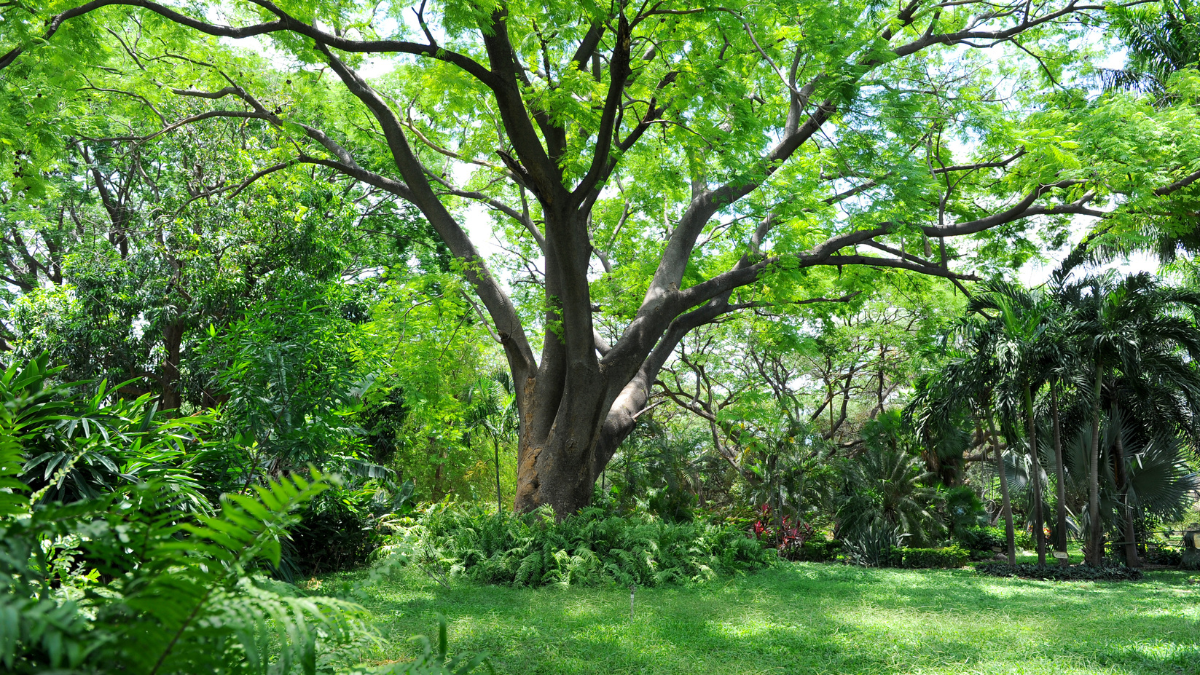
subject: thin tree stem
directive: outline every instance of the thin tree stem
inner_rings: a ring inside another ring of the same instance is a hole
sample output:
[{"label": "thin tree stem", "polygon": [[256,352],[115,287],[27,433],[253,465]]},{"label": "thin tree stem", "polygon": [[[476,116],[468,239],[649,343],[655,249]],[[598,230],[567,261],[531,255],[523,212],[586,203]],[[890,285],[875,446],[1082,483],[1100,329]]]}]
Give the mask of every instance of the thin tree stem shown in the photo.
[{"label": "thin tree stem", "polygon": [[1037,452],[1036,427],[1031,388],[1027,380],[1023,391],[1028,433],[1028,444],[1032,465],[1030,483],[1033,499],[1033,534],[1038,556],[1038,565],[1045,565],[1046,559],[1046,549],[1043,525],[1042,491],[1040,481],[1041,470]]},{"label": "thin tree stem", "polygon": [[1005,520],[1006,530],[1007,556],[1010,564],[1015,564],[1015,535],[1008,484],[1002,454],[998,442],[993,414],[989,408],[987,412],[989,428],[993,450],[996,460],[1002,498],[1002,513]]},{"label": "thin tree stem", "polygon": [[1099,502],[1099,452],[1101,413],[1102,364],[1097,360],[1095,367],[1093,390],[1092,431],[1091,446],[1089,456],[1089,533],[1087,551],[1088,564],[1098,566],[1103,555],[1102,533]]},{"label": "thin tree stem", "polygon": [[1051,384],[1051,405],[1053,442],[1055,454],[1057,516],[1056,539],[1055,544],[1056,550],[1066,553],[1067,549],[1067,520],[1065,470],[1061,440],[1061,427],[1058,404],[1058,383],[1055,379]]}]

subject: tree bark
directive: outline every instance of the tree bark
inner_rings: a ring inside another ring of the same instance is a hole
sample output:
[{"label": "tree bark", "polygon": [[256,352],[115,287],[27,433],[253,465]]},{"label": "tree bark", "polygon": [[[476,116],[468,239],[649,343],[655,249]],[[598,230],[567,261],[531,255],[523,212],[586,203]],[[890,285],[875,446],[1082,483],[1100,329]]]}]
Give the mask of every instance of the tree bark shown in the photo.
[{"label": "tree bark", "polygon": [[1053,431],[1053,442],[1055,455],[1056,487],[1056,517],[1057,524],[1055,542],[1055,548],[1060,552],[1067,552],[1067,520],[1065,470],[1061,440],[1061,430],[1058,403],[1058,383],[1055,379],[1051,384],[1051,404]]},{"label": "tree bark", "polygon": [[1046,544],[1043,529],[1044,522],[1040,476],[1041,471],[1038,457],[1036,437],[1036,422],[1033,405],[1032,393],[1029,385],[1026,381],[1023,393],[1027,421],[1027,437],[1032,466],[1030,483],[1033,499],[1033,534],[1036,545],[1039,565],[1045,565],[1046,559]]},{"label": "tree bark", "polygon": [[1131,506],[1129,502],[1129,484],[1125,459],[1123,440],[1121,432],[1121,417],[1118,403],[1114,403],[1113,414],[1113,422],[1116,426],[1114,449],[1114,475],[1117,484],[1118,496],[1121,506],[1124,525],[1124,545],[1126,565],[1130,567],[1140,567],[1136,544],[1136,533]]},{"label": "tree bark", "polygon": [[1099,565],[1103,555],[1102,531],[1099,501],[1099,453],[1101,414],[1102,372],[1101,363],[1097,361],[1095,367],[1093,391],[1092,430],[1091,446],[1089,452],[1089,535],[1087,545],[1087,563],[1094,566]]},{"label": "tree bark", "polygon": [[162,392],[160,398],[160,405],[163,410],[178,410],[181,406],[182,400],[180,376],[181,350],[183,337],[185,333],[185,324],[182,318],[177,317],[163,328],[163,334],[164,346],[166,354],[163,364]]},{"label": "tree bark", "polygon": [[1003,459],[995,428],[993,413],[990,409],[987,413],[993,451],[995,455],[1002,497],[1002,513],[1005,520],[1006,532],[1007,556],[1010,564],[1015,564],[1015,535],[1009,490]]}]

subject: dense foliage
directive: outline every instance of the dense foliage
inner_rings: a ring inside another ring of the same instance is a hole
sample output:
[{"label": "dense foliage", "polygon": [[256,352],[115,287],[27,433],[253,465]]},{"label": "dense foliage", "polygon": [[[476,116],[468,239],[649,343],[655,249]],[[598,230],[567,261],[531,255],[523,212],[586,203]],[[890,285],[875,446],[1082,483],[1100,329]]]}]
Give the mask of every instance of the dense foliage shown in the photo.
[{"label": "dense foliage", "polygon": [[1065,566],[1022,563],[1015,565],[1004,563],[990,563],[976,566],[976,572],[990,576],[1065,581],[1139,581],[1145,576],[1141,570],[1124,566],[1110,565],[1089,566],[1085,565]]},{"label": "dense foliage", "polygon": [[[209,508],[181,456],[198,455],[197,420],[154,421],[152,411],[129,430],[122,406],[98,406],[104,391],[93,398],[80,397],[52,380],[62,370],[48,368],[45,359],[8,366],[0,377],[0,595],[0,661],[8,672],[249,673],[331,672],[348,670],[363,660],[378,640],[369,619],[360,606],[341,599],[311,595],[269,577],[279,567],[289,528],[301,520],[296,512],[328,490],[330,482],[314,470],[308,478],[296,472],[221,498],[219,509]],[[44,487],[35,492],[20,477],[34,460],[24,461],[32,449],[75,445],[67,460],[45,474]],[[117,479],[96,496],[92,474],[77,475],[74,465],[89,456]],[[436,655],[393,672],[438,673],[446,657],[444,625]],[[464,674],[481,662],[477,657],[451,667]]]},{"label": "dense foliage", "polygon": [[[5,668],[161,672],[313,672],[360,668],[380,637],[353,602],[301,592],[320,576],[407,563],[448,589],[453,579],[515,587],[690,584],[794,561],[921,569],[1006,557],[985,573],[1050,578],[1134,578],[1141,563],[1181,564],[1179,533],[1193,528],[1200,485],[1200,22],[1192,0],[1131,3],[821,0],[615,3],[304,0],[0,0],[0,391],[0,661]],[[392,669],[465,673],[483,662],[447,657],[445,626],[415,662]],[[1049,554],[1082,548],[1086,566],[1045,567]],[[1021,552],[1036,551],[1039,567],[1016,567]]]},{"label": "dense foliage", "polygon": [[736,528],[700,523],[671,523],[647,516],[617,517],[597,508],[588,508],[557,523],[548,510],[522,515],[497,515],[479,507],[437,505],[416,516],[397,521],[392,546],[402,551],[415,551],[415,564],[433,567],[434,575],[462,576],[476,581],[516,586],[613,584],[645,586],[706,581],[719,575],[763,569],[777,560],[776,555]]}]

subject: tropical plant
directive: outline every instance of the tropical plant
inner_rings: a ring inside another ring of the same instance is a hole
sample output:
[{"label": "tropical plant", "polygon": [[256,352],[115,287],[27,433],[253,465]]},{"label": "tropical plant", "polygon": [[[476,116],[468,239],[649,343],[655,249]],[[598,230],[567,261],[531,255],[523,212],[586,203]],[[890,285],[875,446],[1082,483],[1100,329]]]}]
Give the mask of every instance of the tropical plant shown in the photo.
[{"label": "tropical plant", "polygon": [[1121,69],[1102,69],[1100,73],[1103,84],[1109,88],[1122,88],[1149,93],[1160,99],[1166,95],[1166,84],[1172,74],[1186,68],[1196,68],[1200,59],[1200,29],[1196,28],[1200,16],[1191,0],[1167,0],[1144,7],[1123,7],[1114,9],[1111,22],[1112,30],[1128,48],[1125,67]]},{"label": "tropical plant", "polygon": [[922,467],[920,458],[899,448],[877,446],[869,448],[849,464],[845,494],[837,511],[840,537],[848,541],[856,540],[867,531],[893,531],[917,545],[930,543],[937,538],[941,526],[937,521],[931,508],[937,492],[924,484],[933,476]]},{"label": "tropical plant", "polygon": [[957,432],[956,422],[965,414],[970,413],[976,419],[976,437],[990,448],[1001,492],[1001,515],[1005,523],[1007,555],[1011,564],[1015,564],[1016,546],[1009,478],[996,425],[997,389],[1003,376],[994,346],[997,341],[996,325],[977,315],[967,315],[958,321],[947,337],[949,360],[932,381],[926,381],[903,412],[904,418],[915,421],[918,438],[944,437]]},{"label": "tropical plant", "polygon": [[392,520],[396,533],[379,555],[385,559],[394,554],[428,569],[434,578],[461,576],[478,581],[516,586],[607,584],[650,586],[708,580],[722,574],[760,569],[778,559],[774,550],[763,546],[737,527],[699,523],[671,523],[643,515],[615,516],[593,506],[557,523],[548,507],[531,514],[495,514],[478,505],[439,504],[413,517]]},{"label": "tropical plant", "polygon": [[[183,509],[177,484],[144,471],[130,475],[150,480],[127,480],[96,497],[81,493],[72,503],[48,500],[20,480],[26,443],[45,443],[47,434],[74,437],[73,424],[91,424],[94,403],[52,380],[61,368],[48,368],[44,359],[8,366],[0,377],[0,602],[0,662],[7,672],[184,673],[313,673],[344,670],[358,664],[378,640],[364,609],[346,600],[308,595],[293,586],[270,580],[263,572],[279,568],[288,529],[300,519],[295,512],[330,487],[330,480],[313,470],[308,477],[294,472],[244,494],[222,496],[219,512],[210,515]],[[437,646],[416,662],[390,669],[402,673],[468,673],[482,662],[481,656],[447,660],[444,621]],[[108,443],[137,445],[149,436],[108,435]],[[148,434],[148,421],[138,431]]]},{"label": "tropical plant", "polygon": [[1050,324],[1049,301],[1040,291],[1029,291],[1011,283],[994,280],[982,284],[981,292],[974,294],[968,303],[967,313],[981,316],[983,324],[977,329],[990,333],[989,345],[997,365],[997,379],[992,383],[999,395],[1000,409],[1012,428],[1024,427],[1024,441],[1025,457],[1031,464],[1026,474],[1030,486],[1032,529],[1037,548],[1038,564],[1046,564],[1046,549],[1043,534],[1043,486],[1037,439],[1038,424],[1035,414],[1034,393],[1041,388],[1048,364],[1045,353],[1053,350],[1045,332]]},{"label": "tropical plant", "polygon": [[[466,397],[468,412],[464,421],[469,429],[482,431],[492,443],[497,509],[497,513],[503,513],[503,500],[501,486],[501,463],[500,446],[514,440],[519,426],[517,417],[516,398],[511,379],[505,371],[497,371],[489,378],[480,378],[471,388]],[[469,436],[464,439],[464,443],[470,443]]]},{"label": "tropical plant", "polygon": [[[1117,419],[1124,419],[1115,380],[1119,375],[1146,416],[1149,434],[1166,439],[1181,433],[1196,433],[1196,411],[1200,409],[1200,378],[1194,365],[1200,354],[1200,334],[1190,314],[1200,309],[1200,293],[1163,286],[1147,274],[1132,275],[1118,281],[1109,274],[1084,279],[1063,291],[1064,302],[1072,308],[1070,334],[1074,336],[1085,365],[1083,371],[1089,386],[1091,441],[1089,456],[1089,511],[1088,563],[1096,565],[1101,559],[1100,456],[1102,398],[1108,385]],[[1125,528],[1126,560],[1136,561],[1135,539],[1122,434],[1115,435],[1113,464]]]},{"label": "tropical plant", "polygon": [[855,536],[845,539],[843,545],[848,562],[866,567],[890,567],[899,566],[903,559],[902,544],[905,538],[895,527],[882,521],[873,521],[857,532]]}]

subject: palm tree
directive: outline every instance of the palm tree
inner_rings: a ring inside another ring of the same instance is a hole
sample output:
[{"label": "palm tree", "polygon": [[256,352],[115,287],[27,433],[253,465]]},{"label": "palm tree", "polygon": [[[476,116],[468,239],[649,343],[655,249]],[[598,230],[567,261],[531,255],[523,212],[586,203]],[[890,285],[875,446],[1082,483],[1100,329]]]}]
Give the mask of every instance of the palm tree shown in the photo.
[{"label": "palm tree", "polygon": [[1106,89],[1123,89],[1151,93],[1161,100],[1165,99],[1166,84],[1171,74],[1189,67],[1194,68],[1200,58],[1200,14],[1190,0],[1167,0],[1152,5],[1114,8],[1112,12],[1111,29],[1127,46],[1126,66],[1122,69],[1105,69],[1100,72],[1102,82]]},{"label": "palm tree", "polygon": [[870,444],[851,466],[848,483],[849,493],[840,506],[838,515],[844,537],[860,537],[870,529],[883,526],[904,536],[910,537],[920,545],[928,545],[930,537],[926,527],[934,519],[927,507],[933,491],[923,485],[934,475],[924,470],[920,457],[907,452],[901,447]]},{"label": "palm tree", "polygon": [[1060,396],[1078,375],[1080,358],[1074,341],[1069,331],[1072,324],[1070,307],[1065,301],[1064,291],[1071,268],[1064,265],[1051,276],[1048,295],[1050,301],[1048,329],[1042,342],[1041,354],[1043,367],[1048,376],[1049,404],[1051,423],[1052,447],[1055,459],[1056,519],[1054,548],[1059,552],[1067,553],[1067,472],[1063,447]]},{"label": "palm tree", "polygon": [[967,312],[981,317],[983,323],[994,337],[989,343],[999,367],[997,386],[1002,395],[1001,402],[1011,420],[1023,420],[1031,469],[1029,474],[1033,511],[1033,534],[1037,549],[1039,564],[1045,565],[1046,546],[1043,534],[1043,495],[1040,463],[1037,450],[1036,419],[1033,394],[1041,388],[1052,341],[1047,339],[1051,304],[1042,292],[1028,289],[1000,280],[983,283],[982,292],[973,296],[967,306]]},{"label": "palm tree", "polygon": [[[1194,364],[1200,353],[1200,333],[1191,317],[1200,310],[1200,293],[1162,286],[1148,274],[1133,275],[1117,281],[1111,273],[1089,278],[1062,290],[1062,300],[1074,310],[1068,333],[1075,336],[1085,376],[1090,380],[1091,424],[1091,447],[1089,451],[1089,529],[1087,563],[1097,565],[1102,557],[1099,476],[1102,398],[1105,384],[1109,383],[1114,420],[1123,418],[1117,387],[1119,377],[1137,396],[1141,407],[1168,414],[1175,424],[1150,424],[1160,437],[1170,437],[1181,431],[1195,432],[1194,411],[1200,410],[1200,376]],[[1119,433],[1115,436],[1113,464],[1125,530],[1126,561],[1132,565],[1138,564],[1124,444]]]},{"label": "palm tree", "polygon": [[1001,499],[1001,513],[1005,523],[1007,556],[1010,564],[1015,564],[1015,535],[1008,478],[995,422],[996,384],[1002,377],[1001,365],[996,356],[995,343],[999,338],[995,323],[983,321],[979,315],[968,315],[959,321],[949,337],[959,337],[959,348],[951,351],[951,360],[943,369],[937,382],[920,390],[905,411],[906,418],[911,419],[915,416],[919,436],[925,438],[932,436],[931,429],[951,426],[964,406],[971,406],[973,415],[987,426],[986,439],[990,444],[1000,485]]}]

